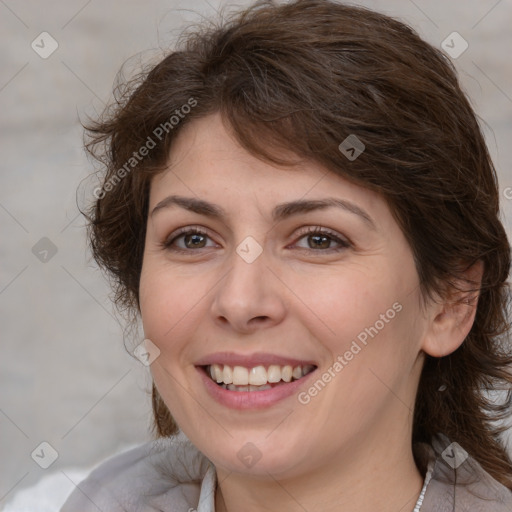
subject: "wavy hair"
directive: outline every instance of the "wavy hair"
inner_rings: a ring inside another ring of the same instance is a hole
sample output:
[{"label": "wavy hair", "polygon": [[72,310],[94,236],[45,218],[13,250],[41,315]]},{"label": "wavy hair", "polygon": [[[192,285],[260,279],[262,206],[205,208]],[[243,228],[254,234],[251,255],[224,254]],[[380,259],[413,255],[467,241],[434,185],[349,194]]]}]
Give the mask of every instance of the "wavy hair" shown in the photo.
[{"label": "wavy hair", "polygon": [[[441,359],[426,355],[415,403],[412,442],[430,442],[439,431],[464,447],[494,478],[512,490],[512,465],[501,436],[505,428],[501,422],[511,414],[510,294],[507,281],[511,262],[509,241],[499,217],[499,192],[497,178],[477,117],[460,86],[454,66],[442,52],[422,40],[414,30],[398,20],[362,7],[350,6],[328,0],[297,0],[281,4],[262,0],[221,20],[202,23],[183,33],[175,48],[156,64],[118,85],[111,103],[99,118],[88,122],[86,150],[102,164],[102,188],[87,213],[89,242],[95,260],[110,275],[117,307],[137,313],[150,180],[165,168],[174,138],[187,123],[219,111],[243,147],[253,155],[279,166],[293,163],[282,158],[282,148],[324,165],[327,170],[383,195],[412,249],[424,300],[445,296],[458,288],[465,271],[480,260],[485,265],[475,319],[467,338],[457,350]],[[155,435],[161,437],[176,434],[177,426],[154,385],[152,392]],[[365,152],[350,162],[337,147],[351,133],[365,143]],[[136,163],[129,159],[151,140],[155,145]],[[499,402],[492,395],[495,390],[504,391]],[[195,108],[183,109],[193,98]]]}]

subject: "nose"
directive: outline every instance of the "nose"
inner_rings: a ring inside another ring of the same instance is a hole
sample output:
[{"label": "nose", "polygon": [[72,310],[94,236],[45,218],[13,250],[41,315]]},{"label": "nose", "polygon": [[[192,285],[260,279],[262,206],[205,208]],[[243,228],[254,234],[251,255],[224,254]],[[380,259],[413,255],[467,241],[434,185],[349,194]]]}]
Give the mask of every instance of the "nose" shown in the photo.
[{"label": "nose", "polygon": [[269,267],[263,252],[257,259],[250,263],[246,261],[234,251],[226,275],[220,281],[215,289],[215,293],[211,308],[214,321],[224,329],[228,328],[241,333],[249,333],[276,325],[283,321],[286,312],[283,296],[285,286]]}]

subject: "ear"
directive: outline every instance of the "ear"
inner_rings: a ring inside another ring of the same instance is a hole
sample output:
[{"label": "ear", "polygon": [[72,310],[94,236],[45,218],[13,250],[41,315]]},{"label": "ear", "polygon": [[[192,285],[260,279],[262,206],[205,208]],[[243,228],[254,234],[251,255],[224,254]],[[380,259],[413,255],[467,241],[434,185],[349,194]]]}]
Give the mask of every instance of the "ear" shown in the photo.
[{"label": "ear", "polygon": [[464,272],[464,277],[472,282],[473,286],[461,280],[456,283],[462,289],[458,290],[447,291],[444,297],[437,303],[433,303],[427,306],[428,312],[428,326],[422,344],[422,350],[431,356],[439,358],[449,355],[461,346],[471,329],[473,325],[478,303],[479,294],[484,268],[483,261],[478,261]]}]

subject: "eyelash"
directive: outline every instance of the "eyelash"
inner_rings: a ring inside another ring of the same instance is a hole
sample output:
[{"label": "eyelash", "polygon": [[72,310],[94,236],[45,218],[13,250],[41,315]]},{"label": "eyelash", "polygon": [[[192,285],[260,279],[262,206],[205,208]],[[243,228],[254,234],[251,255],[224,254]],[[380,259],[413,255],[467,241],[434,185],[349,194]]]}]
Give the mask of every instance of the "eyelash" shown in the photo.
[{"label": "eyelash", "polygon": [[[322,252],[324,253],[339,252],[351,246],[347,240],[342,239],[334,232],[328,229],[317,226],[311,226],[300,230],[299,231],[297,241],[306,236],[314,234],[321,235],[326,235],[341,246],[337,248],[322,249],[300,248],[298,249],[310,252]],[[192,235],[196,234],[205,236],[211,238],[207,232],[201,228],[197,227],[186,227],[180,229],[170,237],[160,244],[163,249],[181,253],[187,253],[207,248],[191,249],[185,249],[173,247],[172,246],[178,239],[186,235]]]}]

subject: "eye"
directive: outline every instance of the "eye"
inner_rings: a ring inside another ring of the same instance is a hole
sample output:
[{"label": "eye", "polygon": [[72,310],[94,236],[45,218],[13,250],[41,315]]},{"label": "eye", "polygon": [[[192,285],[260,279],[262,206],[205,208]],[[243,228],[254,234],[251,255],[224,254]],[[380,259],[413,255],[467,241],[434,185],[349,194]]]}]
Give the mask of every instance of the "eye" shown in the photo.
[{"label": "eye", "polygon": [[[172,250],[179,252],[188,252],[194,249],[201,249],[211,247],[206,245],[207,239],[210,238],[207,232],[197,227],[187,227],[181,229],[174,233],[161,244],[165,249]],[[180,240],[183,244],[177,244]]]},{"label": "eye", "polygon": [[[308,247],[299,247],[302,249],[313,251],[330,252],[332,251],[337,252],[350,247],[350,243],[339,236],[334,232],[326,228],[310,226],[299,231],[300,236],[299,240],[303,239],[307,240]],[[331,244],[333,241],[338,244],[338,248],[332,248]]]},{"label": "eye", "polygon": [[[303,239],[308,240],[308,247],[301,246],[296,244],[299,249],[304,250],[320,252],[338,252],[351,246],[350,243],[342,238],[334,232],[326,228],[311,226],[299,230],[299,240]],[[185,227],[171,234],[161,245],[164,249],[177,252],[188,253],[192,250],[203,249],[217,246],[213,241],[211,245],[207,245],[210,236],[205,230],[199,227]],[[336,243],[338,247],[331,247],[332,242]]]}]

